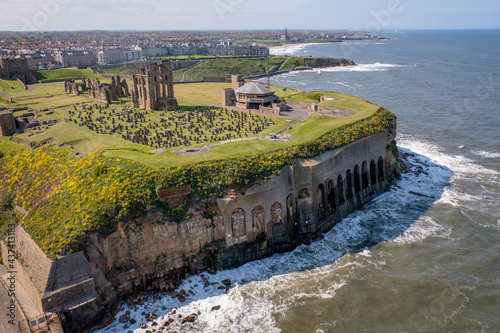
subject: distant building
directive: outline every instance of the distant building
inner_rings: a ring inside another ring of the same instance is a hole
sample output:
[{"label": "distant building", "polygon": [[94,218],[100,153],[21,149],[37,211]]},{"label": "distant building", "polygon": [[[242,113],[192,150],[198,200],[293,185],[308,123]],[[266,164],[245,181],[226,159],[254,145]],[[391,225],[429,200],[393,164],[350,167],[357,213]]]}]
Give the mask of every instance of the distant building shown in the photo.
[{"label": "distant building", "polygon": [[90,51],[66,51],[62,52],[60,51],[55,53],[54,54],[54,60],[58,63],[63,67],[86,67],[93,66],[97,64],[97,58],[95,53]]},{"label": "distant building", "polygon": [[141,59],[143,55],[142,54],[142,48],[138,47],[136,47],[130,50],[125,50],[124,53],[125,61],[131,61]]},{"label": "distant building", "polygon": [[288,31],[287,33],[287,28],[285,28],[285,34],[281,35],[280,40],[284,41],[288,41],[289,40]]},{"label": "distant building", "polygon": [[26,83],[30,83],[34,81],[34,78],[32,78],[32,74],[29,72],[29,68],[28,64],[27,59],[23,58],[18,58],[14,59],[0,59],[0,78],[5,79],[15,79],[19,78],[21,80]]},{"label": "distant building", "polygon": [[269,89],[263,85],[259,83],[254,82],[250,82],[239,88],[236,92],[236,106],[240,108],[251,109],[258,109],[262,106],[267,107],[272,106],[272,104],[276,102],[275,92]]},{"label": "distant building", "polygon": [[34,53],[34,54],[23,55],[22,57],[26,59],[27,61],[29,70],[36,71],[34,70],[39,70],[48,68],[50,64],[54,64],[54,58],[52,55],[43,53],[38,54]]},{"label": "distant building", "polygon": [[97,53],[97,60],[98,64],[110,64],[130,61],[137,60],[142,58],[143,54],[142,48],[136,46],[135,48],[127,50],[120,49],[102,50]]},{"label": "distant building", "polygon": [[123,49],[114,49],[112,50],[102,50],[98,52],[98,64],[109,64],[123,62],[126,60],[126,57]]},{"label": "distant building", "polygon": [[277,115],[278,116],[284,105],[277,103],[277,99],[274,94],[275,92],[269,89],[260,83],[252,82],[243,85],[243,78],[239,75],[232,75],[231,82],[232,80],[232,88],[224,89],[222,93],[222,106],[235,106],[239,108],[251,110],[253,109],[265,113]]}]

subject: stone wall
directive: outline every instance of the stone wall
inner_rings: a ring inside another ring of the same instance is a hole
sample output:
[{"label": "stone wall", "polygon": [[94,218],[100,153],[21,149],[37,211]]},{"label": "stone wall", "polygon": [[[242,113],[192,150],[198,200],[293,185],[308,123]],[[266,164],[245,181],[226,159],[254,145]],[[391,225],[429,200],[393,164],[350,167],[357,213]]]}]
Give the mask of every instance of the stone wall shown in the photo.
[{"label": "stone wall", "polygon": [[[13,263],[17,281],[22,285],[40,312],[46,313],[57,312],[72,315],[80,319],[74,323],[81,326],[90,326],[96,323],[96,318],[100,318],[103,310],[99,302],[93,277],[91,273],[90,265],[82,251],[68,256],[62,256],[55,260],[49,259],[19,224],[15,230],[15,243],[13,248],[17,258]],[[2,242],[2,257],[6,266],[11,264],[7,262],[8,256],[8,249]],[[80,316],[84,312],[87,316]]]},{"label": "stone wall", "polygon": [[202,80],[202,82],[208,82],[223,83],[227,83],[228,81],[229,80],[225,77],[206,76],[204,76]]},{"label": "stone wall", "polygon": [[[47,291],[47,286],[52,284],[53,276],[51,272],[54,264],[52,260],[48,258],[38,245],[37,245],[20,225],[15,228],[15,250],[18,259],[15,263],[16,278],[24,287],[32,299],[39,310],[43,311],[41,300],[43,293]],[[2,257],[6,266],[7,249],[2,245]]]},{"label": "stone wall", "polygon": [[3,110],[5,111],[0,111],[0,136],[9,136],[13,135],[16,129],[15,122],[13,114],[13,112],[9,110]]}]

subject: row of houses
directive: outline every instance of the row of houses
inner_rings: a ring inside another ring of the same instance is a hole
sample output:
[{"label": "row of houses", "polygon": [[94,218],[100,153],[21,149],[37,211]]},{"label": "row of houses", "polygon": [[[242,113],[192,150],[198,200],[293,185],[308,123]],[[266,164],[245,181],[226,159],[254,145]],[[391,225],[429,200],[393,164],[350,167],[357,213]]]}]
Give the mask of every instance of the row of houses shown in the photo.
[{"label": "row of houses", "polygon": [[[97,65],[97,58],[95,52],[89,51],[59,51],[51,54],[41,53],[25,54],[15,57],[17,59],[25,59],[27,63],[29,70],[33,71],[63,67],[85,67]],[[0,55],[0,59],[13,59],[12,55]]]},{"label": "row of houses", "polygon": [[[211,56],[269,56],[269,51],[268,47],[250,46],[218,45],[214,46],[196,46],[181,45],[177,46],[164,46],[142,47],[136,47],[129,49],[112,49],[97,51],[58,51],[51,54],[43,53],[24,54],[16,57],[26,59],[30,70],[39,70],[63,67],[85,67],[94,66],[100,64],[111,64],[158,57],[181,56],[194,56],[198,55]],[[12,55],[6,54],[0,54],[0,58],[12,58]]]}]

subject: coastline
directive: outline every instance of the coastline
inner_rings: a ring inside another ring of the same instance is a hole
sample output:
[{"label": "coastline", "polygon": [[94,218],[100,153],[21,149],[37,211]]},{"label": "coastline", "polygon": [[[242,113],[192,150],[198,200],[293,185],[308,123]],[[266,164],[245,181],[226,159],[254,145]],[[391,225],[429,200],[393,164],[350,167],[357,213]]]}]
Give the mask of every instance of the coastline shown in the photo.
[{"label": "coastline", "polygon": [[275,49],[286,48],[290,47],[303,46],[311,45],[336,43],[345,43],[348,41],[343,41],[335,42],[327,41],[329,42],[313,43],[295,43],[279,46],[277,46],[269,47],[270,52],[271,51]]}]

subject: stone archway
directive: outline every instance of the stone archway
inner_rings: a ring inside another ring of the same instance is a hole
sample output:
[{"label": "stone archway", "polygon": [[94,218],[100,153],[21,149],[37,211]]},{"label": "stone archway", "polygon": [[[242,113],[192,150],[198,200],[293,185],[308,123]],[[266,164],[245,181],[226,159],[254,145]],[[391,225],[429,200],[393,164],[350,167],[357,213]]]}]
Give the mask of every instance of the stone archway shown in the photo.
[{"label": "stone archway", "polygon": [[337,209],[335,199],[335,188],[333,180],[330,179],[328,182],[327,193],[328,209],[330,213],[330,214],[335,212]]},{"label": "stone archway", "polygon": [[271,219],[272,225],[284,224],[283,223],[283,214],[280,202],[276,202],[272,205],[271,210]]},{"label": "stone archway", "polygon": [[356,194],[360,192],[361,190],[361,180],[359,167],[357,164],[354,169],[354,193]]},{"label": "stone archway", "polygon": [[287,197],[286,201],[287,219],[288,224],[290,225],[294,225],[295,223],[295,203],[294,201],[295,199],[293,194],[291,194]]},{"label": "stone archway", "polygon": [[381,155],[378,159],[378,178],[379,182],[383,182],[381,181],[385,180],[384,162],[384,160],[382,156]]},{"label": "stone archway", "polygon": [[299,200],[309,198],[310,196],[309,192],[307,188],[304,188],[300,190],[298,194],[298,198]]},{"label": "stone archway", "polygon": [[252,229],[254,234],[259,234],[265,232],[265,228],[264,221],[265,221],[264,216],[264,209],[262,206],[258,206],[253,209],[252,214]]},{"label": "stone archway", "polygon": [[369,176],[368,165],[366,161],[364,161],[363,160],[361,169],[362,175],[362,188],[363,190],[369,187]]},{"label": "stone archway", "polygon": [[320,184],[317,188],[316,194],[317,206],[317,213],[318,219],[324,219],[326,216],[326,212],[325,197],[324,193],[325,193],[323,184]]},{"label": "stone archway", "polygon": [[232,231],[232,235],[233,239],[237,240],[237,239],[246,234],[245,223],[245,217],[244,210],[240,208],[239,208],[232,212],[231,217]]},{"label": "stone archway", "polygon": [[[338,175],[337,182],[337,191],[339,199],[339,205],[345,203],[344,189],[344,185],[342,175]],[[348,181],[346,188],[348,191],[349,187],[349,183]],[[350,175],[350,170],[348,170],[348,175]],[[348,177],[347,179],[349,179]]]},{"label": "stone archway", "polygon": [[370,165],[370,183],[371,185],[375,185],[377,182],[377,177],[376,164],[374,160],[371,160]]}]

